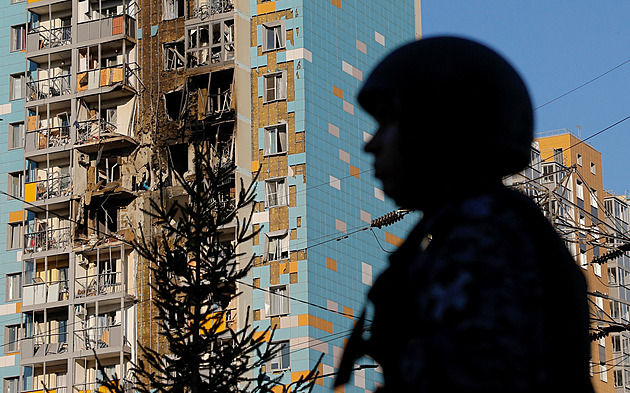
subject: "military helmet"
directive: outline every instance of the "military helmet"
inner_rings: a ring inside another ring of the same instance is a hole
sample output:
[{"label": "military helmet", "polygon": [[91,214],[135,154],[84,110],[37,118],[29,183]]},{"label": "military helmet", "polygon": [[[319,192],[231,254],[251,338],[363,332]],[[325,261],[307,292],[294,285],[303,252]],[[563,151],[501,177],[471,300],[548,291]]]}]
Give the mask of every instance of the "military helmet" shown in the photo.
[{"label": "military helmet", "polygon": [[400,117],[401,127],[411,142],[429,143],[431,148],[422,150],[429,154],[442,147],[451,150],[462,159],[475,159],[486,164],[491,164],[495,175],[506,175],[518,172],[530,162],[530,149],[533,136],[533,112],[530,98],[525,84],[514,68],[495,51],[479,43],[459,37],[432,37],[409,43],[393,51],[375,67],[359,92],[358,101],[365,110],[374,116],[384,106],[395,101],[397,108],[395,116]]}]

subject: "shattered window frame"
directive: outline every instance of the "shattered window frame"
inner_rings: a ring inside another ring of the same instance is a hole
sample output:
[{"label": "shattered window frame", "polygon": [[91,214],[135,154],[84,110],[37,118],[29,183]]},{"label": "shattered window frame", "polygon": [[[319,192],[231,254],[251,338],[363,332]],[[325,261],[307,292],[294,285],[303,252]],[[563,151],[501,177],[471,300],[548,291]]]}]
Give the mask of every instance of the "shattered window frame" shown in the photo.
[{"label": "shattered window frame", "polygon": [[278,155],[287,153],[288,147],[287,128],[286,123],[281,123],[271,126],[265,127],[264,132],[264,146],[263,155],[265,156]]},{"label": "shattered window frame", "polygon": [[[176,41],[163,43],[162,49],[163,51],[163,69],[166,71],[177,70],[185,67],[186,62],[185,51],[185,44],[183,39],[181,39]],[[178,46],[181,46],[181,53],[179,49],[178,51]]]},{"label": "shattered window frame", "polygon": [[[279,72],[275,72],[264,75],[263,80],[263,103],[269,103],[275,101],[286,100],[287,96],[287,72],[288,71],[284,70]],[[273,82],[270,84],[271,80]]]},{"label": "shattered window frame", "polygon": [[185,44],[186,57],[185,62],[187,68],[193,68],[206,66],[217,65],[234,60],[235,53],[234,46],[234,18],[227,18],[225,19],[205,22],[192,26],[186,27]]},{"label": "shattered window frame", "polygon": [[177,19],[186,15],[186,11],[185,0],[163,0],[162,5],[163,5],[162,14],[162,20],[168,20]]},{"label": "shattered window frame", "polygon": [[264,52],[277,50],[286,48],[286,34],[285,23],[284,19],[279,21],[267,22],[262,25],[262,51]]},{"label": "shattered window frame", "polygon": [[290,252],[289,249],[289,237],[288,230],[279,230],[281,231],[270,232],[266,234],[265,238],[265,242],[263,256],[264,261],[274,261],[278,260],[289,259]]}]

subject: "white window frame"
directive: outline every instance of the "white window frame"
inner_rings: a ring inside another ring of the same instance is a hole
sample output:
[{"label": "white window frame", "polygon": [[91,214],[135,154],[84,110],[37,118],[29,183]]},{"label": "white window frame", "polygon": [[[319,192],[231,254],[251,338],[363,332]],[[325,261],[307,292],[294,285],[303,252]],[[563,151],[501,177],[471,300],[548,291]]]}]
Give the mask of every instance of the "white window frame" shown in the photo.
[{"label": "white window frame", "polygon": [[16,273],[6,274],[5,279],[5,301],[14,301],[22,299],[22,272]]},{"label": "white window frame", "polygon": [[279,260],[288,259],[290,255],[289,246],[289,239],[288,230],[282,230],[278,231],[272,232],[267,233],[265,238],[264,253],[263,257],[264,261],[272,261]]},{"label": "white window frame", "polygon": [[577,160],[577,165],[582,166],[583,164],[582,155],[578,153],[577,156],[576,162]]},{"label": "white window frame", "polygon": [[273,345],[278,345],[277,351],[273,356],[267,363],[266,372],[275,372],[284,370],[288,370],[290,367],[290,342],[287,340],[283,341],[279,341],[271,343]]},{"label": "white window frame", "polygon": [[584,199],[584,186],[582,181],[576,179],[576,196],[583,201]]},{"label": "white window frame", "polygon": [[594,175],[596,175],[597,174],[596,165],[595,163],[591,162],[590,163],[590,172]]},{"label": "white window frame", "polygon": [[[8,199],[12,199],[16,198],[19,199],[23,198],[24,182],[24,175],[22,171],[15,172],[10,172],[8,175],[8,186],[7,193],[9,194]],[[14,180],[17,180],[19,184],[15,184]],[[17,191],[15,188],[17,185]]]},{"label": "white window frame", "polygon": [[[4,331],[4,354],[10,353],[14,353],[19,351],[20,332],[20,324],[15,324],[13,325],[6,325]],[[14,334],[13,340],[10,333],[12,330]]]},{"label": "white window frame", "polygon": [[288,144],[287,123],[281,123],[275,125],[269,126],[264,128],[264,140],[263,144],[264,150],[263,149],[264,156],[278,155],[287,153],[288,149]]},{"label": "white window frame", "polygon": [[[4,378],[3,383],[3,393],[16,393],[20,391],[20,388],[19,383],[20,377],[18,376],[13,376],[15,377],[10,377]],[[10,388],[13,387],[13,389]]]},{"label": "white window frame", "polygon": [[594,263],[593,266],[593,270],[594,274],[601,278],[602,275],[601,264],[597,263]]},{"label": "white window frame", "polygon": [[623,381],[623,370],[619,369],[613,370],[614,372],[614,385],[616,388],[620,388],[624,386]]},{"label": "white window frame", "polygon": [[276,21],[264,23],[262,26],[262,52],[272,51],[280,49],[284,49],[286,46],[286,36],[285,21],[281,20],[282,21]]},{"label": "white window frame", "polygon": [[21,24],[17,25],[11,26],[11,33],[10,40],[11,38],[10,47],[10,51],[19,51],[26,50],[26,24]]},{"label": "white window frame", "polygon": [[[24,147],[25,130],[25,126],[24,122],[9,123],[9,136],[8,143],[9,149],[15,149]],[[15,144],[16,135],[16,130],[18,131],[19,141],[19,145]]]},{"label": "white window frame", "polygon": [[268,311],[265,316],[272,316],[289,315],[289,289],[288,285],[281,285],[279,286],[269,287],[266,298],[266,302],[268,306]]},{"label": "white window frame", "polygon": [[[9,100],[17,100],[25,98],[26,80],[25,73],[21,72],[23,73],[10,74],[9,93]],[[16,84],[19,84],[19,91],[16,92]]]},{"label": "white window frame", "polygon": [[281,206],[287,206],[289,197],[288,186],[288,182],[286,177],[281,177],[279,178],[274,178],[265,180],[265,207],[269,208]]},{"label": "white window frame", "polygon": [[270,73],[263,76],[263,102],[268,103],[287,99],[287,70],[282,70],[282,71]]},{"label": "white window frame", "polygon": [[581,267],[586,270],[588,270],[587,254],[585,250],[578,249],[578,262]]},{"label": "white window frame", "polygon": [[621,342],[621,336],[617,334],[618,335],[611,335],[611,339],[612,347],[613,352],[620,352],[622,351]]},{"label": "white window frame", "polygon": [[590,201],[590,205],[595,208],[598,208],[597,199],[597,190],[593,189],[591,189],[591,192],[589,196]]},{"label": "white window frame", "polygon": [[[21,222],[17,223],[7,223],[7,250],[11,250],[18,249],[22,248],[23,240],[23,226]],[[14,236],[18,235],[17,244]],[[16,228],[20,228],[18,229],[16,233]]]},{"label": "white window frame", "polygon": [[600,380],[604,382],[608,382],[607,373],[607,368],[605,364],[600,364],[599,367]]}]

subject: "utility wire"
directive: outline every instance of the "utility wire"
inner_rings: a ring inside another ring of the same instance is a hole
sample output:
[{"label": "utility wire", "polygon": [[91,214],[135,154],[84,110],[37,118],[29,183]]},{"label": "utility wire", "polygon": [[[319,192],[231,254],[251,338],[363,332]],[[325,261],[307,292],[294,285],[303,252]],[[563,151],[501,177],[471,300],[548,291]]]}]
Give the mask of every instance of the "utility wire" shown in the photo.
[{"label": "utility wire", "polygon": [[576,91],[601,78],[626,64],[630,62],[630,59],[625,61],[603,73],[588,81],[568,91],[553,99],[548,101],[541,105],[535,108],[534,110],[538,110]]},{"label": "utility wire", "polygon": [[[305,248],[312,248],[336,240],[338,241],[347,238],[348,236],[371,228],[371,225],[367,225],[349,233],[329,239]],[[278,295],[283,296],[295,301],[307,304],[311,306],[350,317],[354,318],[356,317],[342,312],[331,310],[325,307],[300,299],[285,295]],[[75,223],[76,224],[80,224],[75,220],[70,218],[66,218],[51,210],[44,207],[38,206],[21,198],[17,198],[13,197],[19,200],[26,204],[33,206],[43,211],[49,212],[59,217]],[[268,292],[270,291],[261,288],[257,288],[250,284],[239,281],[238,282],[247,286]],[[109,236],[127,244],[131,244],[113,234]],[[399,214],[399,218],[393,218],[397,221],[410,212],[405,211]],[[1,190],[0,193],[9,196],[9,194]],[[378,221],[385,225],[389,225],[387,221],[384,222]],[[236,263],[244,261],[242,260],[238,260],[237,258]],[[249,259],[249,257],[245,257],[244,259]],[[373,220],[375,223],[378,219]],[[393,213],[389,213],[390,216]],[[388,216],[386,215],[380,218]],[[97,230],[92,228],[90,229]]]}]

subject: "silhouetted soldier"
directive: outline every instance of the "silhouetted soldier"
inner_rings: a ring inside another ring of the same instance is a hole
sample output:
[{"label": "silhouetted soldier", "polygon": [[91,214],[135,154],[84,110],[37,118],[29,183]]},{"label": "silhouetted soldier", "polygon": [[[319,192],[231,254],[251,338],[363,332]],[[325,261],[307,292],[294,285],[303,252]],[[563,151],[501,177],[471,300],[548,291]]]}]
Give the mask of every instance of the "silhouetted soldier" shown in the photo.
[{"label": "silhouetted soldier", "polygon": [[588,310],[585,279],[558,234],[530,199],[501,185],[503,176],[517,172],[529,164],[533,117],[528,91],[516,71],[499,54],[477,43],[460,38],[440,37],[415,41],[392,52],[374,70],[359,93],[359,102],[378,122],[379,128],[364,150],[374,155],[375,176],[382,181],[385,193],[401,206],[423,211],[423,218],[390,260],[390,266],[378,277],[368,296],[374,307],[374,319],[362,335],[365,319],[359,321],[345,351],[336,383],[347,383],[355,359],[368,354],[382,366],[385,384],[378,392],[592,392],[589,376],[590,343],[588,333]]}]

